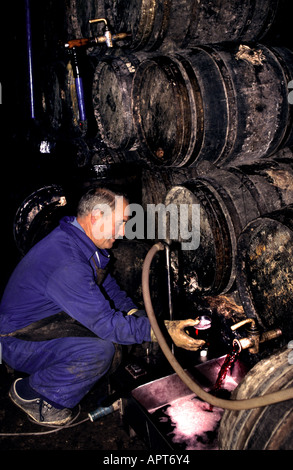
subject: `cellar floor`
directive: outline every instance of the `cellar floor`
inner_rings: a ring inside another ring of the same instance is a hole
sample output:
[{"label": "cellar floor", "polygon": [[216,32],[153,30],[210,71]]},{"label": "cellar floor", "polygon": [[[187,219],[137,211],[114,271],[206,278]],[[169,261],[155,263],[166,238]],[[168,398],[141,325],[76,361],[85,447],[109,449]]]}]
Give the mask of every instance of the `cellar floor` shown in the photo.
[{"label": "cellar floor", "polygon": [[[141,439],[125,426],[119,410],[94,422],[88,420],[76,426],[49,433],[50,429],[30,422],[25,413],[14,405],[8,396],[9,389],[13,381],[23,374],[8,370],[3,363],[0,367],[0,433],[12,434],[8,436],[0,436],[0,451],[45,450],[55,451],[90,450],[147,450],[147,446]],[[75,423],[85,420],[90,412],[99,407],[99,400],[106,396],[108,386],[106,381],[98,382],[80,404],[79,415]]]}]

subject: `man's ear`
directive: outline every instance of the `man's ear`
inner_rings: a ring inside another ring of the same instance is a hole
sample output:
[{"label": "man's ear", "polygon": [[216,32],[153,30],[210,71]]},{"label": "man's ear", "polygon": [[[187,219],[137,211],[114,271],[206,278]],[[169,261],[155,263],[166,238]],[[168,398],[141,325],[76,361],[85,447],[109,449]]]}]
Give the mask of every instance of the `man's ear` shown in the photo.
[{"label": "man's ear", "polygon": [[94,223],[96,222],[103,217],[104,214],[102,210],[98,209],[96,209],[92,211],[90,215],[90,219],[92,224],[96,224]]}]

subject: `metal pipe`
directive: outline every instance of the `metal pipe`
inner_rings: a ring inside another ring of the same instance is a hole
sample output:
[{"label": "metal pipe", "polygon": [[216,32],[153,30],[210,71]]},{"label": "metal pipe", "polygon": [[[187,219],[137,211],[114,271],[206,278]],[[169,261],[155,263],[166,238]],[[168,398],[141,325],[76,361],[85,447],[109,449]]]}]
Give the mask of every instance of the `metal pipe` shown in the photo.
[{"label": "metal pipe", "polygon": [[248,336],[243,338],[233,340],[233,345],[237,344],[240,350],[248,349],[251,354],[257,354],[259,351],[259,344],[280,337],[282,334],[282,330],[279,328],[262,333],[262,335],[248,331]]},{"label": "metal pipe", "polygon": [[91,24],[99,22],[104,22],[105,26],[105,40],[107,47],[112,48],[113,46],[112,39],[112,35],[110,29],[109,31],[107,20],[104,18],[97,18],[99,19],[95,19],[89,20],[90,25]]},{"label": "metal pipe", "polygon": [[253,323],[251,324],[255,325],[255,321],[251,318],[246,318],[248,319],[245,319],[231,326],[231,330],[234,331],[244,325],[248,323]]},{"label": "metal pipe", "polygon": [[27,48],[28,65],[29,81],[30,104],[30,115],[32,119],[35,119],[35,113],[34,94],[33,71],[32,45],[31,19],[30,8],[30,0],[25,0],[25,4],[26,26]]},{"label": "metal pipe", "polygon": [[[168,299],[169,314],[169,318],[171,322],[173,319],[173,309],[172,298],[171,279],[171,272],[170,253],[170,245],[168,244],[167,243],[165,251],[166,255],[167,279]],[[174,355],[174,345],[172,342],[172,352]]]},{"label": "metal pipe", "polygon": [[71,51],[72,53],[72,61],[73,69],[75,80],[75,84],[76,90],[79,109],[80,121],[86,121],[86,117],[85,102],[84,96],[83,81],[81,76],[80,75],[77,53],[77,52],[74,46]]},{"label": "metal pipe", "polygon": [[104,18],[96,18],[98,19],[93,19],[89,20],[90,25],[91,24],[99,22],[104,22],[105,26],[107,26],[107,20]]}]

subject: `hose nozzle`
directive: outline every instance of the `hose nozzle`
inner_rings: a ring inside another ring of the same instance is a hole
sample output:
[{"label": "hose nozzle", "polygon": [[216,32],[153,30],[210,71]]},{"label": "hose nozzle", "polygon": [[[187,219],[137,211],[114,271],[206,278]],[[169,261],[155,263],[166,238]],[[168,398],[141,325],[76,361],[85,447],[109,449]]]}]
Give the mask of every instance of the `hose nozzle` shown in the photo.
[{"label": "hose nozzle", "polygon": [[93,422],[98,420],[99,419],[120,409],[121,407],[121,399],[117,399],[112,405],[105,407],[99,407],[95,410],[89,413],[88,414],[89,420]]}]

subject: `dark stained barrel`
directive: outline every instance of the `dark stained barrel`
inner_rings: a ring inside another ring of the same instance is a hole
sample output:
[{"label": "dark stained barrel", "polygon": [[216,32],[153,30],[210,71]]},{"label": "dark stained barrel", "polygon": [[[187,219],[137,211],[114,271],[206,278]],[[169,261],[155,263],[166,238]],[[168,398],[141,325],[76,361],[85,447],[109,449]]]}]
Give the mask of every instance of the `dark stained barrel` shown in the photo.
[{"label": "dark stained barrel", "polygon": [[155,168],[144,168],[142,172],[142,205],[145,210],[148,204],[155,204],[164,203],[167,192],[171,189],[172,186],[194,179],[198,176],[197,168],[176,168],[168,167],[170,168],[156,166]]},{"label": "dark stained barrel", "polygon": [[92,151],[91,168],[91,174],[87,181],[90,186],[106,186],[126,195],[131,202],[141,204],[141,177],[142,169],[140,163],[140,155],[135,151],[122,151],[114,150],[96,141],[93,145]]},{"label": "dark stained barrel", "polygon": [[64,15],[64,27],[67,34],[67,40],[85,38],[96,35],[101,35],[103,22],[93,26],[89,22],[89,20],[104,17],[105,13],[103,2],[92,0],[65,0]]},{"label": "dark stained barrel", "polygon": [[[182,204],[200,204],[200,246],[194,250],[180,250],[180,268],[184,276],[193,276],[197,292],[204,295],[225,293],[229,291],[235,283],[236,267],[237,239],[248,223],[252,220],[267,212],[270,207],[275,207],[275,210],[285,206],[288,200],[293,201],[293,173],[291,165],[284,165],[272,161],[259,165],[257,175],[257,165],[247,166],[243,172],[240,167],[228,170],[220,169],[205,162],[198,166],[198,177],[191,181],[175,186],[168,191],[165,201],[165,205],[174,204],[178,207]],[[272,178],[274,172],[284,171],[281,181],[276,186],[276,179]],[[185,241],[178,237],[177,241]],[[286,185],[281,183],[286,180]]]},{"label": "dark stained barrel", "polygon": [[66,132],[70,131],[77,135],[81,134],[81,130],[79,124],[80,118],[77,94],[75,84],[75,79],[71,61],[65,61],[61,60],[43,67],[40,83],[41,103],[42,108],[41,113],[41,120],[44,126],[56,132],[61,130]]},{"label": "dark stained barrel", "polygon": [[209,2],[202,0],[179,0],[175,1],[169,0],[105,0],[106,12],[112,19],[113,28],[116,33],[125,31],[132,34],[132,41],[130,47],[137,50],[141,49],[150,50],[158,49],[162,44],[166,46],[185,47],[191,44],[202,44],[232,41],[254,41],[259,39],[267,32],[271,25],[278,7],[278,0],[245,0],[241,1],[233,0],[216,0]]},{"label": "dark stained barrel", "polygon": [[284,339],[290,341],[293,337],[293,269],[292,265],[293,245],[293,206],[289,205],[279,210],[262,216],[252,221],[239,236],[237,254],[237,270],[236,275],[238,292],[245,312],[247,316],[256,318],[259,324],[266,329],[281,328]]},{"label": "dark stained barrel", "polygon": [[203,46],[190,49],[176,51],[167,55],[158,55],[142,62],[139,66],[134,77],[133,93],[134,118],[143,153],[158,164],[169,166],[191,166],[202,160],[208,160],[220,166],[227,165],[235,159],[245,161],[271,155],[279,149],[292,144],[292,111],[288,102],[288,84],[293,75],[293,53],[285,48],[270,48],[259,44],[252,46],[231,44],[224,46]]},{"label": "dark stained barrel", "polygon": [[[265,407],[236,411],[225,410],[220,425],[218,437],[220,450],[292,450],[293,446],[293,399]],[[232,393],[231,399],[235,399],[239,400],[267,394],[293,386],[293,373],[292,360],[289,359],[290,349],[286,347],[277,353],[259,362],[251,369],[243,380]]]},{"label": "dark stained barrel", "polygon": [[133,119],[132,95],[133,78],[140,61],[147,56],[143,53],[139,54],[125,53],[120,55],[106,56],[99,62],[95,69],[92,87],[92,93],[94,112],[102,141],[109,147],[113,149],[128,150],[135,150],[139,145]]},{"label": "dark stained barrel", "polygon": [[[124,239],[116,241],[111,250],[111,259],[110,270],[120,287],[133,299],[137,306],[143,308],[142,286],[141,282],[143,262],[149,250],[152,245],[144,240],[130,240]],[[155,258],[151,267],[150,280],[150,293],[153,305],[160,318],[163,318],[162,314],[168,312],[168,298],[166,290],[167,280],[166,281],[165,258],[163,253]]]},{"label": "dark stained barrel", "polygon": [[[62,125],[63,115],[63,101],[62,96],[65,97],[65,94],[63,94],[58,75],[56,66],[46,66],[42,72],[40,81],[41,111],[41,118],[44,125],[49,128],[55,131],[60,129]],[[50,75],[50,80],[45,79]]]},{"label": "dark stained barrel", "polygon": [[53,184],[39,188],[25,198],[18,208],[14,220],[13,232],[16,245],[21,254],[25,255],[33,245],[45,236],[54,228],[58,225],[60,219],[68,208],[66,194],[62,186]]}]

